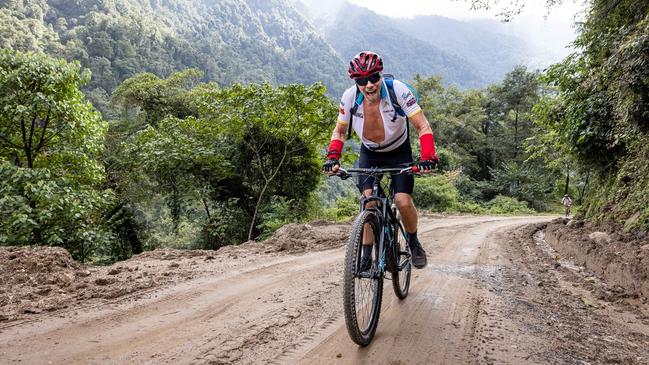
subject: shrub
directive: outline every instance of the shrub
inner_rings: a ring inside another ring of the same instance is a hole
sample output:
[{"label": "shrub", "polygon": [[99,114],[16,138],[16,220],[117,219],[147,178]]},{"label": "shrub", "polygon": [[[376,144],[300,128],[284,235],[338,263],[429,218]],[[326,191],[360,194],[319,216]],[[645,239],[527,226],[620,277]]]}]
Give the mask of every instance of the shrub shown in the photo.
[{"label": "shrub", "polygon": [[330,208],[324,209],[322,218],[327,220],[338,221],[344,221],[348,220],[352,218],[358,213],[359,209],[359,198],[355,195],[348,195],[348,196],[337,199],[334,207]]},{"label": "shrub", "polygon": [[487,209],[485,213],[492,214],[531,214],[535,212],[535,211],[529,208],[526,202],[521,202],[514,198],[500,195],[498,195],[493,199],[486,204]]},{"label": "shrub", "polygon": [[413,200],[418,208],[427,209],[439,212],[449,210],[459,205],[459,192],[452,183],[450,178],[445,175],[434,175],[426,178],[417,179],[413,194]]},{"label": "shrub", "polygon": [[456,206],[456,210],[459,212],[463,213],[480,214],[485,214],[486,210],[483,206],[478,203],[472,201],[469,201],[465,202],[461,202]]}]

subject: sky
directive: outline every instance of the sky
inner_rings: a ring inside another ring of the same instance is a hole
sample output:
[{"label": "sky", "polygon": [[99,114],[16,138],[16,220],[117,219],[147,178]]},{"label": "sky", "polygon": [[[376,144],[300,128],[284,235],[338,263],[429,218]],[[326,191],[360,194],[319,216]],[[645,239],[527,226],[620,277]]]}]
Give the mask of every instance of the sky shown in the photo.
[{"label": "sky", "polygon": [[537,48],[551,51],[552,62],[564,57],[574,50],[569,46],[576,36],[574,25],[574,19],[581,19],[583,15],[584,0],[563,0],[564,4],[555,6],[549,9],[545,7],[546,0],[494,0],[498,3],[490,11],[482,10],[470,10],[470,0],[347,0],[354,4],[367,8],[382,15],[399,18],[407,18],[422,15],[437,15],[460,20],[470,20],[481,19],[502,20],[496,16],[502,6],[515,1],[521,1],[525,6],[522,13],[518,15],[509,23],[503,23],[501,27],[503,32],[521,37]]},{"label": "sky", "polygon": [[[470,1],[466,0],[402,0],[398,1],[388,0],[347,0],[352,3],[360,6],[368,8],[380,14],[392,17],[406,18],[421,15],[439,15],[456,19],[468,19],[485,18],[496,19],[498,5],[504,5],[510,2],[506,0],[497,2],[491,11],[479,10],[470,10]],[[542,20],[547,14],[547,20],[551,22],[561,21],[562,22],[571,22],[572,18],[583,6],[583,1],[564,0],[564,4],[551,8],[548,14],[548,10],[545,6],[545,1],[541,0],[528,0],[522,2],[525,4],[524,11],[520,14],[520,18],[537,17]]]}]

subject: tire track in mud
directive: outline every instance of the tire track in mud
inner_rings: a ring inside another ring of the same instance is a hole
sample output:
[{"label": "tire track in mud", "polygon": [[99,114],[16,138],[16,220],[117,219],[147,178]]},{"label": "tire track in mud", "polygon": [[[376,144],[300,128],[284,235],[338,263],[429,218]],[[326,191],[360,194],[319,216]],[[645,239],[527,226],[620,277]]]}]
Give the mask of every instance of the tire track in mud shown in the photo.
[{"label": "tire track in mud", "polygon": [[[548,221],[549,217],[503,218],[478,219],[472,217],[458,224],[435,224],[422,226],[422,241],[428,253],[429,261],[427,268],[414,271],[409,297],[400,302],[387,287],[384,293],[384,304],[378,329],[372,344],[362,349],[352,343],[343,326],[313,349],[303,354],[300,364],[325,364],[334,362],[342,364],[371,364],[375,363],[402,364],[473,364],[485,361],[485,357],[492,350],[486,347],[486,337],[497,336],[493,329],[500,325],[495,313],[487,312],[483,303],[494,298],[493,294],[480,283],[496,276],[504,261],[492,246],[498,232],[531,222]],[[486,328],[483,323],[490,320]]]},{"label": "tire track in mud", "polygon": [[[316,301],[327,291],[334,291],[337,285],[330,284],[338,278],[330,273],[334,263],[342,259],[342,250],[334,254],[312,253],[296,257],[284,258],[275,263],[224,278],[215,278],[189,282],[159,293],[160,298],[113,310],[105,309],[100,315],[84,319],[70,319],[68,324],[46,326],[40,329],[28,328],[23,332],[21,326],[3,332],[0,338],[0,353],[4,352],[10,361],[37,363],[43,358],[37,354],[48,353],[55,363],[121,363],[130,362],[147,363],[174,362],[191,363],[197,354],[204,353],[219,339],[232,337],[233,329],[248,328],[249,332],[244,337],[255,337],[264,332],[243,324],[254,319],[274,318],[275,322],[267,323],[268,328],[275,327],[280,324],[283,313],[288,313],[289,323],[293,315],[288,312],[291,306],[282,304],[293,301],[300,303],[299,295]],[[312,290],[306,285],[297,285],[303,289],[299,291],[286,290],[286,285],[292,281],[302,284],[311,280],[320,290]],[[18,349],[26,343],[33,344],[34,353],[24,353]],[[218,359],[218,353],[213,357]]]},{"label": "tire track in mud", "polygon": [[[0,352],[8,363],[45,363],[42,354],[48,353],[47,361],[70,364],[79,363],[119,364],[127,363],[164,364],[282,363],[353,362],[429,363],[433,353],[442,363],[466,363],[480,354],[469,351],[478,337],[467,335],[467,321],[475,314],[482,318],[481,306],[472,312],[470,302],[490,293],[474,283],[493,272],[494,258],[486,256],[482,262],[476,258],[489,246],[479,247],[491,231],[531,220],[542,220],[547,218],[484,217],[458,217],[435,219],[423,217],[419,228],[430,258],[428,269],[414,271],[411,292],[406,300],[400,301],[393,295],[390,282],[385,289],[383,308],[375,345],[362,349],[352,346],[344,327],[341,280],[344,248],[279,257],[269,257],[267,261],[217,277],[202,277],[154,292],[147,298],[114,302],[98,308],[75,308],[79,313],[60,313],[64,318],[40,318],[38,323],[25,323],[0,331]],[[314,355],[331,340],[340,345],[333,353]],[[424,353],[413,357],[411,352],[426,348]],[[375,350],[387,342],[386,351]],[[474,335],[481,329],[474,326]],[[418,317],[422,323],[413,323]]]}]

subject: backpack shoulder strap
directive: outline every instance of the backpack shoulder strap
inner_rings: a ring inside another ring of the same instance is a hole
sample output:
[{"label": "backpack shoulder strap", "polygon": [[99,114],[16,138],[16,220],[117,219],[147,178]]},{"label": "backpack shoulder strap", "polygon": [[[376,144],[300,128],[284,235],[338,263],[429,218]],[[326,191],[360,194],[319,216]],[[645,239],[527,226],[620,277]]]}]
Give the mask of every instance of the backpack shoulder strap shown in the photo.
[{"label": "backpack shoulder strap", "polygon": [[390,99],[390,101],[395,110],[392,121],[396,121],[397,115],[402,116],[406,116],[406,115],[399,103],[396,94],[394,90],[394,79],[392,78],[387,78],[386,77],[385,82],[387,86],[388,95]]},{"label": "backpack shoulder strap", "polygon": [[410,134],[409,121],[407,116],[405,112],[398,102],[398,99],[394,90],[394,77],[390,74],[384,74],[384,79],[388,90],[388,94],[391,103],[395,111],[393,115],[392,121],[394,122],[398,115],[406,118],[406,132],[409,137]]},{"label": "backpack shoulder strap", "polygon": [[350,139],[352,136],[353,127],[352,129],[353,122],[353,117],[362,101],[363,101],[363,95],[360,91],[357,85],[356,87],[356,91],[354,100],[354,104],[350,109],[350,118],[347,135],[347,139]]}]

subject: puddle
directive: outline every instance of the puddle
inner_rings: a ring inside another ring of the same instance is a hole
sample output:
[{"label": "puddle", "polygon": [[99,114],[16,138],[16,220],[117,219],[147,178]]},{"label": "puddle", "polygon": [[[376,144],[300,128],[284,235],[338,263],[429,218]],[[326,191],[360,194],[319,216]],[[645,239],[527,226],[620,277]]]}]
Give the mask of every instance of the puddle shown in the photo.
[{"label": "puddle", "polygon": [[498,266],[491,266],[487,265],[483,266],[469,265],[433,265],[429,264],[427,269],[432,272],[450,275],[454,275],[460,277],[473,279],[480,278],[491,277],[495,276],[497,272],[502,267]]},{"label": "puddle", "polygon": [[582,266],[576,264],[572,261],[568,259],[562,258],[544,239],[545,233],[541,230],[534,234],[533,238],[536,245],[538,247],[551,258],[556,261],[563,266],[573,271],[578,273],[582,273],[585,268]]}]

